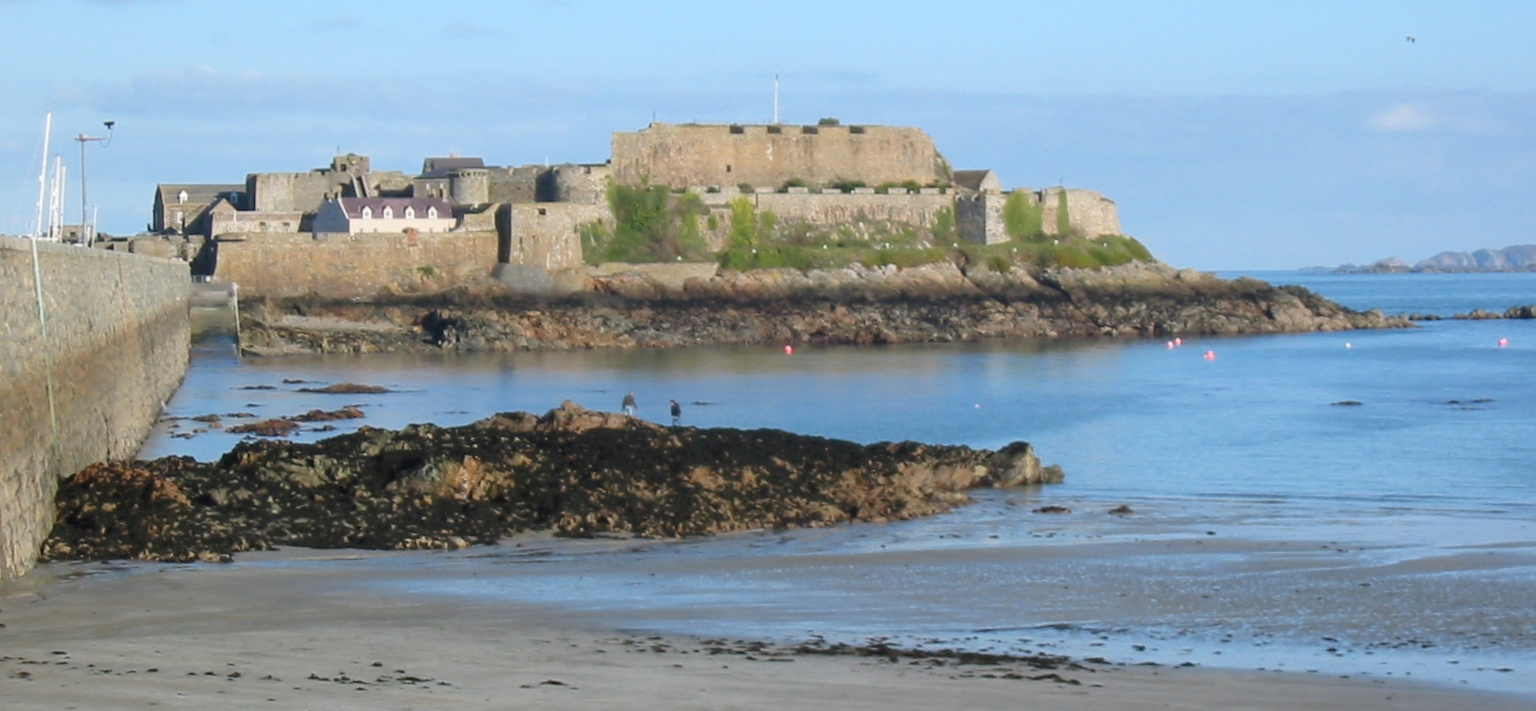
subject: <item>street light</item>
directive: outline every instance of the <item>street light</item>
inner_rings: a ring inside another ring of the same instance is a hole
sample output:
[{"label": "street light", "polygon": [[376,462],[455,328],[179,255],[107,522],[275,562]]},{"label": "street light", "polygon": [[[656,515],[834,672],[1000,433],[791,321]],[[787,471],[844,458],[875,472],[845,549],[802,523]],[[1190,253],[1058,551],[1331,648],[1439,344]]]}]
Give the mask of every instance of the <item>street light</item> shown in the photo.
[{"label": "street light", "polygon": [[89,137],[82,133],[74,139],[80,143],[81,186],[81,243],[88,248],[93,245],[95,232],[94,226],[88,224],[88,206],[86,159],[86,145],[90,142],[99,142],[104,149],[111,143],[115,121],[109,121],[103,122],[108,134],[103,137]]}]

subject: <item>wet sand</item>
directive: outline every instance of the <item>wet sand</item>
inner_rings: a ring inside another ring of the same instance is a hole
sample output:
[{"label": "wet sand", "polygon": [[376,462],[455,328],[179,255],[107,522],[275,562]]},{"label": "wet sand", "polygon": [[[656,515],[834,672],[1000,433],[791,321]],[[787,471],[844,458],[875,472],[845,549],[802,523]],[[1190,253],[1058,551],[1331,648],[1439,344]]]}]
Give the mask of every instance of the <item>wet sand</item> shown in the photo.
[{"label": "wet sand", "polygon": [[[868,657],[779,654],[732,640],[720,642],[603,629],[569,610],[559,613],[536,605],[424,595],[359,594],[359,588],[442,554],[341,554],[311,550],[246,558],[262,564],[168,566],[131,564],[112,566],[49,565],[0,588],[0,699],[11,709],[286,708],[367,709],[459,708],[644,709],[803,708],[819,705],[850,709],[933,708],[1125,709],[1507,709],[1536,708],[1533,700],[1395,679],[1335,678],[1304,674],[1096,664],[1034,681],[1043,672],[1013,663],[993,666]],[[323,563],[282,564],[282,559],[332,559]]]}]

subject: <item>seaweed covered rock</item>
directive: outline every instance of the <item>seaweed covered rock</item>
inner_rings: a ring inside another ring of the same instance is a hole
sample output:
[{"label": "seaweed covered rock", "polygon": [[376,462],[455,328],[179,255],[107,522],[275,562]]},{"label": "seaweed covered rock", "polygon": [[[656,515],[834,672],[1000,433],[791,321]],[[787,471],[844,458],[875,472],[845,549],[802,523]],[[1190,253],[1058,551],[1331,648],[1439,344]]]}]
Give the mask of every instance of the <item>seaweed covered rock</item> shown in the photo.
[{"label": "seaweed covered rock", "polygon": [[57,524],[42,554],[49,560],[128,558],[177,561],[227,559],[231,553],[282,546],[389,549],[456,548],[530,530],[551,530],[570,537],[611,533],[653,537],[699,536],[746,529],[818,526],[845,522],[898,520],[937,513],[968,501],[968,488],[1060,482],[1060,468],[1042,466],[1029,444],[1018,442],[996,451],[909,442],[866,445],[775,430],[667,428],[618,414],[589,411],[569,402],[541,417],[522,412],[501,414],[458,428],[416,424],[397,431],[370,428],[309,444],[275,441],[245,442],[212,464],[181,457],[95,466],[68,479],[57,498]]}]

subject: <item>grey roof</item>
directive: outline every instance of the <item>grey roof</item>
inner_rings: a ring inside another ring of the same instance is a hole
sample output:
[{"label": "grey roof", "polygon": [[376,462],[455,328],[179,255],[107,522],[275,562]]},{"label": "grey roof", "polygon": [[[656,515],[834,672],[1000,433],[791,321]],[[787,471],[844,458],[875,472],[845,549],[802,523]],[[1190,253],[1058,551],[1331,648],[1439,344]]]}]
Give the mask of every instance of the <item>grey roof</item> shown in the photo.
[{"label": "grey roof", "polygon": [[158,184],[157,191],[163,202],[168,205],[178,202],[176,198],[184,190],[187,194],[187,203],[208,204],[230,193],[242,193],[247,187],[243,184]]},{"label": "grey roof", "polygon": [[988,175],[993,172],[989,169],[982,169],[980,170],[963,170],[955,171],[953,175],[953,181],[957,186],[971,190],[977,191],[981,190],[982,183]]},{"label": "grey roof", "polygon": [[437,178],[446,177],[451,171],[466,168],[482,168],[486,167],[482,159],[477,157],[428,157],[424,161],[421,177],[428,178]]},{"label": "grey roof", "polygon": [[411,197],[381,197],[359,198],[343,197],[336,200],[347,216],[354,218],[361,217],[364,207],[370,208],[375,216],[379,216],[385,207],[391,207],[402,219],[404,209],[409,206],[415,209],[419,218],[425,218],[428,209],[435,207],[440,218],[453,218],[453,205],[448,200],[441,198]]}]

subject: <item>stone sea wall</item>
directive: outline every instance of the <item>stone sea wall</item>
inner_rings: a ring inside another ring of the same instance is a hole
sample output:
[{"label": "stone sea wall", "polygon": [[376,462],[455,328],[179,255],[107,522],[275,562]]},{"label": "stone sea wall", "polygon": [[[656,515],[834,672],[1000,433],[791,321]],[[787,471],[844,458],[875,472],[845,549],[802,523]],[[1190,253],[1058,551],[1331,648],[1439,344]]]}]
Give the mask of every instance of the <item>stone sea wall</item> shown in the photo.
[{"label": "stone sea wall", "polygon": [[188,365],[190,333],[188,314],[190,279],[186,262],[140,255],[91,250],[48,243],[38,244],[46,322],[40,319],[31,250],[28,240],[0,237],[0,405],[0,579],[18,576],[33,566],[39,547],[53,525],[53,503],[58,481],[95,462],[133,457],[163,406],[178,387]]},{"label": "stone sea wall", "polygon": [[498,235],[494,230],[465,232],[405,234],[359,234],[265,233],[249,235],[240,240],[219,240],[213,281],[239,284],[241,296],[283,297],[316,294],[331,298],[363,298],[392,293],[401,294],[434,292],[453,286],[488,282],[498,255]]}]

